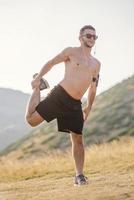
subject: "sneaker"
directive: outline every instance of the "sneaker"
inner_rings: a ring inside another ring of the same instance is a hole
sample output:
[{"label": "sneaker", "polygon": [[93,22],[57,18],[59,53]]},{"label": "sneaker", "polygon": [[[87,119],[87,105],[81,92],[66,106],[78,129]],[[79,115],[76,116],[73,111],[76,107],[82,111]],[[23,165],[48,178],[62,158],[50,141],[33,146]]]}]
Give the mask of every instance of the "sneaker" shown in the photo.
[{"label": "sneaker", "polygon": [[86,178],[83,174],[79,174],[81,175],[75,176],[74,185],[77,186],[84,185],[88,184],[88,181],[87,176]]},{"label": "sneaker", "polygon": [[[40,90],[44,90],[45,89],[50,88],[50,87],[46,79],[42,78],[41,77],[40,84]],[[33,79],[34,78],[39,74],[37,73],[33,75]]]}]

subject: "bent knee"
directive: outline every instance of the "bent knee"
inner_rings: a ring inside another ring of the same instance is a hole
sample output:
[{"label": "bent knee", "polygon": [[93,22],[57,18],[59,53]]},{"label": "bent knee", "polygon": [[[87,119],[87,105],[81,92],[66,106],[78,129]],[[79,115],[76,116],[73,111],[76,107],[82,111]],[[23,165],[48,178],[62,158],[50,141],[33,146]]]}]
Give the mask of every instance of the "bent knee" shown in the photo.
[{"label": "bent knee", "polygon": [[36,125],[32,118],[30,116],[26,116],[25,118],[27,122],[30,126],[35,127]]},{"label": "bent knee", "polygon": [[29,116],[28,114],[25,118],[28,124],[32,127],[34,127],[40,124],[43,120],[44,119],[40,120],[39,121],[39,118],[37,118],[33,115]]}]

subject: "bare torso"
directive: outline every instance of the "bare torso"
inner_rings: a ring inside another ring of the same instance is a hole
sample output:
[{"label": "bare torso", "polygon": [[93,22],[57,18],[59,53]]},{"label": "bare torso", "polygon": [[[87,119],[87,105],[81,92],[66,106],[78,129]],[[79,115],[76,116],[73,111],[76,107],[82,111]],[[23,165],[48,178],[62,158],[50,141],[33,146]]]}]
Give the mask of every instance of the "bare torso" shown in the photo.
[{"label": "bare torso", "polygon": [[74,47],[76,48],[73,48],[68,60],[65,63],[65,74],[63,80],[59,83],[73,98],[77,99],[81,99],[84,94],[90,85],[92,81],[92,78],[97,75],[98,71],[98,67],[99,61],[95,58],[92,56],[91,56],[87,59],[81,52],[79,47]]}]

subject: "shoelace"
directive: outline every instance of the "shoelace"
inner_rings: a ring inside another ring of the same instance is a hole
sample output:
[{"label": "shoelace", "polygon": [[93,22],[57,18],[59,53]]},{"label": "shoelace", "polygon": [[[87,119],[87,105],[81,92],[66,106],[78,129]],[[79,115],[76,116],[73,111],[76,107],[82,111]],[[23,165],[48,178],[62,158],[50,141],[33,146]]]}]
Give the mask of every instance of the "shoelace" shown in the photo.
[{"label": "shoelace", "polygon": [[79,175],[79,179],[80,177],[81,181],[84,181],[88,178],[83,175]]}]

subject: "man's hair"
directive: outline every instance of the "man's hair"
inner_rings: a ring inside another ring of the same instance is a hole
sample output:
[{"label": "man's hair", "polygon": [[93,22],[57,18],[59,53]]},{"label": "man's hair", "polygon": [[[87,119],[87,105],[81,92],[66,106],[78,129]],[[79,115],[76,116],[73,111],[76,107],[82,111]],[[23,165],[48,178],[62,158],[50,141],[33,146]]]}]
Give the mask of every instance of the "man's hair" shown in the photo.
[{"label": "man's hair", "polygon": [[95,31],[95,28],[93,26],[89,25],[87,25],[83,26],[80,30],[80,35],[83,35],[81,34],[85,31],[83,30],[90,29]]}]

